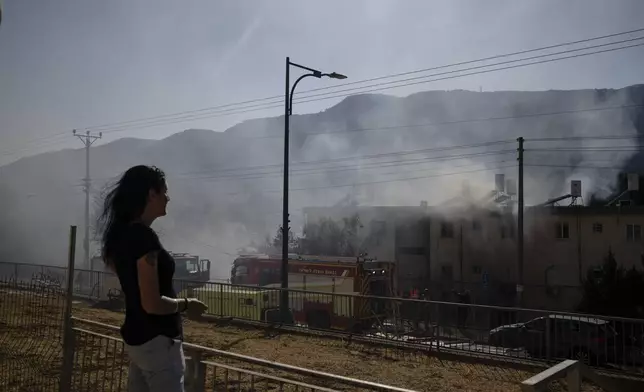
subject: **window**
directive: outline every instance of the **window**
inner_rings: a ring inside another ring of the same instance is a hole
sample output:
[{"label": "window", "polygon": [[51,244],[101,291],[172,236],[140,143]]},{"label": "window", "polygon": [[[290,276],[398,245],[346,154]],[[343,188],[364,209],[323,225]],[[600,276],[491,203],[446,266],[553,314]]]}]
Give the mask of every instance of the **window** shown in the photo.
[{"label": "window", "polygon": [[557,222],[555,225],[555,238],[560,239],[568,239],[569,237],[569,226],[567,222]]},{"label": "window", "polygon": [[248,269],[246,266],[242,265],[238,266],[237,265],[234,269],[234,276],[247,276],[248,274]]},{"label": "window", "polygon": [[592,231],[595,233],[602,233],[603,231],[603,224],[601,223],[594,223],[592,227]]},{"label": "window", "polygon": [[627,241],[631,242],[636,241],[640,241],[641,239],[641,226],[639,225],[631,224],[627,224],[626,227],[626,233]]},{"label": "window", "polygon": [[453,238],[454,236],[454,227],[453,223],[449,222],[442,222],[441,225],[441,237],[444,238]]},{"label": "window", "polygon": [[194,273],[198,272],[199,269],[197,260],[195,259],[191,259],[187,261],[186,262],[186,268],[189,273]]}]

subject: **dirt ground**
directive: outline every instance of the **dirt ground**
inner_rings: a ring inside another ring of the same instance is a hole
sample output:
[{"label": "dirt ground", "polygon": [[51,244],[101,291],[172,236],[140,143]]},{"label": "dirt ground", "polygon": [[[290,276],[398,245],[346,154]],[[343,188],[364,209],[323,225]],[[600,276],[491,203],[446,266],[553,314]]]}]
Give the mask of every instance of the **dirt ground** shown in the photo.
[{"label": "dirt ground", "polygon": [[[185,326],[185,337],[187,342],[321,371],[421,391],[519,391],[519,382],[533,375],[526,372],[483,365],[441,360],[432,357],[418,358],[401,358],[402,354],[345,342],[317,337],[282,334],[276,336],[259,330],[250,330],[202,322],[188,321]],[[114,325],[120,325],[123,314],[100,309],[93,309],[80,305],[74,306],[74,314],[78,317]],[[550,390],[554,391],[561,390],[556,384]]]},{"label": "dirt ground", "polygon": [[[360,379],[421,391],[520,391],[518,383],[533,374],[505,368],[451,361],[439,360],[433,357],[422,357],[406,358],[399,353],[395,355],[390,351],[332,339],[288,334],[278,334],[255,329],[246,329],[203,322],[187,321],[185,325],[185,337],[187,342],[283,363]],[[61,336],[59,326],[62,321],[62,308],[64,301],[47,299],[42,296],[2,289],[0,293],[0,381],[0,389],[4,391],[35,391],[32,378],[19,375],[29,369],[45,383],[53,384],[62,356]],[[123,318],[122,313],[93,308],[82,302],[75,302],[73,308],[75,317],[119,326]],[[102,351],[111,348],[95,343],[91,354],[75,361],[86,370],[100,371],[102,363],[108,364],[110,360]],[[105,387],[96,387],[107,375],[96,376],[92,390],[112,390]],[[549,391],[565,391],[564,385],[552,384]],[[77,325],[82,328],[96,330],[90,326]],[[587,386],[584,391],[598,390]],[[112,359],[112,366],[120,365]],[[41,390],[55,390],[48,387]],[[243,367],[238,362],[234,366]]]}]

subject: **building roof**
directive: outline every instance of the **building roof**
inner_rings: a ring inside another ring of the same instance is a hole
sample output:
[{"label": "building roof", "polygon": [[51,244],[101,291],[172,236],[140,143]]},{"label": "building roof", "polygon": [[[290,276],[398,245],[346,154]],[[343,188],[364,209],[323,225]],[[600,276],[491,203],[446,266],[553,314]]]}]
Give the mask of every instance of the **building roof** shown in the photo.
[{"label": "building roof", "polygon": [[549,213],[555,215],[576,215],[580,214],[591,215],[644,215],[644,206],[563,206],[531,206],[526,208],[526,213],[530,213],[534,214],[539,213]]}]

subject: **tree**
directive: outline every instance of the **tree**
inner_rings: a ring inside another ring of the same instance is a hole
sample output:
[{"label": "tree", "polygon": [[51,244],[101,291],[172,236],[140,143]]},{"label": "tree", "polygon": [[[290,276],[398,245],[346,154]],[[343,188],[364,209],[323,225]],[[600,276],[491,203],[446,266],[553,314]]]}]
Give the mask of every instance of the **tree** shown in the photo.
[{"label": "tree", "polygon": [[586,313],[603,315],[635,318],[644,316],[644,274],[633,267],[627,270],[618,265],[613,253],[611,248],[602,265],[588,270],[586,279],[583,284],[583,297],[578,309]]},{"label": "tree", "polygon": [[299,249],[301,253],[310,254],[332,256],[355,256],[360,252],[358,241],[358,230],[360,226],[360,217],[356,214],[350,217],[343,218],[341,224],[329,218],[322,218],[316,223],[310,223],[305,226],[303,237],[299,239]]},{"label": "tree", "polygon": [[[289,231],[289,252],[295,253],[315,255],[336,256],[342,257],[349,256],[356,256],[360,251],[358,241],[358,230],[361,226],[359,217],[357,214],[343,219],[339,223],[329,218],[323,218],[315,223],[310,223],[305,226],[303,234],[300,238]],[[281,253],[283,236],[281,226],[280,226],[273,237],[267,237],[264,243],[258,246],[252,246],[262,253]]]},{"label": "tree", "polygon": [[[272,238],[267,237],[265,243],[259,247],[259,251],[263,253],[281,253],[282,249],[282,244],[283,234],[282,225],[277,230],[276,235]],[[288,240],[289,244],[289,252],[298,253],[298,238],[290,230],[288,234],[289,238]]]}]

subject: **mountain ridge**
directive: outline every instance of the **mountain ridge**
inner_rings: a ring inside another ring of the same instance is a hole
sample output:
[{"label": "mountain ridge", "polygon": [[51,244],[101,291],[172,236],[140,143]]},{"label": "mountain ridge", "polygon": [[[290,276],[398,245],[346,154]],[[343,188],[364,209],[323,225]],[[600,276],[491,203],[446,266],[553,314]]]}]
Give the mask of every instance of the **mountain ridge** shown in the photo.
[{"label": "mountain ridge", "polygon": [[[487,156],[447,160],[434,157],[484,152],[513,163],[517,136],[526,137],[526,203],[540,202],[564,193],[572,176],[583,179],[585,191],[609,193],[615,186],[616,172],[581,170],[601,158],[627,170],[640,171],[644,165],[643,153],[587,153],[582,148],[597,145],[637,145],[632,139],[613,142],[572,141],[565,145],[577,150],[569,153],[546,152],[552,145],[530,141],[536,138],[644,134],[644,83],[617,89],[603,89],[485,92],[459,90],[418,92],[405,97],[370,94],[349,97],[319,113],[293,115],[291,122],[292,139],[291,214],[294,230],[301,228],[300,209],[305,206],[332,205],[350,196],[363,205],[416,205],[422,200],[437,203],[457,194],[461,188],[460,172],[470,170],[464,165],[469,164],[482,171],[467,175],[468,180],[483,188],[492,188],[494,172],[505,172],[507,177],[516,177],[516,168],[495,169],[498,164]],[[160,166],[168,175],[172,200],[170,213],[160,228],[173,250],[200,252],[214,260],[227,253],[234,254],[238,247],[273,233],[281,220],[283,116],[246,120],[221,132],[190,128],[159,140],[125,138],[93,147],[91,169],[94,180],[93,196],[98,196],[107,184],[130,166],[142,163]],[[0,256],[36,262],[46,259],[65,260],[67,227],[71,224],[83,225],[83,198],[81,180],[84,176],[84,149],[66,149],[23,158],[0,167],[0,195],[6,202],[6,209],[0,213]],[[451,146],[479,144],[499,140],[498,155],[495,147],[476,149],[455,149]],[[623,109],[584,111],[555,115],[538,114],[608,107],[640,105]],[[350,160],[346,157],[383,155],[366,160]],[[562,166],[548,169],[536,166],[544,162]],[[54,230],[57,234],[49,236],[45,230]],[[427,148],[425,153],[409,153]],[[327,162],[314,165],[301,162]],[[33,247],[34,240],[42,246]]]}]

